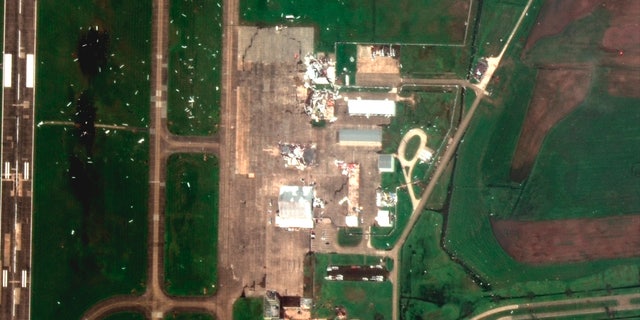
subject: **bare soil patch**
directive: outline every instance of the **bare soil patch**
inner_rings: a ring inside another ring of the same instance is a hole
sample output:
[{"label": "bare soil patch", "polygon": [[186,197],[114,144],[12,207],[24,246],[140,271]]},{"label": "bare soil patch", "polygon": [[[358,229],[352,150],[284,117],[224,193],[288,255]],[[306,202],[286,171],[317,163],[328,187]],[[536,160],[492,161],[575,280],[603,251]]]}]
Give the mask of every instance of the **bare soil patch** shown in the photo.
[{"label": "bare soil patch", "polygon": [[603,4],[603,7],[607,8],[612,14],[610,26],[605,32],[602,41],[602,47],[606,50],[617,54],[610,55],[605,58],[605,62],[618,66],[627,68],[640,66],[640,21],[638,17],[640,17],[640,1],[634,0],[618,0],[616,1],[609,1]]},{"label": "bare soil patch", "polygon": [[507,220],[492,221],[493,231],[496,238],[505,251],[512,257],[519,262],[536,265],[588,261],[603,259],[625,258],[634,257],[640,255],[640,215],[628,215],[595,219],[578,219],[532,222],[527,222]]},{"label": "bare soil patch", "polygon": [[586,16],[593,11],[596,6],[602,3],[602,0],[547,0],[544,4],[540,12],[536,23],[527,40],[525,47],[523,51],[523,55],[531,49],[539,39],[560,33],[572,22]]},{"label": "bare soil patch", "polygon": [[521,132],[516,150],[512,161],[511,172],[511,180],[521,182],[529,175],[543,141],[550,129],[579,105],[585,98],[589,90],[591,79],[591,71],[587,69],[540,69],[537,76],[534,92]]},{"label": "bare soil patch", "polygon": [[635,98],[640,98],[640,91],[638,88],[640,84],[640,71],[636,70],[616,69],[611,69],[607,74],[608,89],[608,93],[613,96],[619,96]]},{"label": "bare soil patch", "polygon": [[372,58],[371,45],[357,45],[357,70],[358,74],[362,73],[395,74],[399,74],[399,63],[397,59],[392,57],[385,57],[377,56],[374,58]]}]

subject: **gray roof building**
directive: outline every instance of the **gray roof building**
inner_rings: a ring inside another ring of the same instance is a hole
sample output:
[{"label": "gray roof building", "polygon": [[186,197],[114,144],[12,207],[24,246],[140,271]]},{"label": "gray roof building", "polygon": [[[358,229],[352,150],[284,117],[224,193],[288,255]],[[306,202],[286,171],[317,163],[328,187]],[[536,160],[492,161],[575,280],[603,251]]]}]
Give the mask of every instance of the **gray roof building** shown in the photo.
[{"label": "gray roof building", "polygon": [[378,157],[378,166],[379,172],[394,172],[395,168],[395,160],[392,154],[380,154]]},{"label": "gray roof building", "polygon": [[351,146],[373,146],[380,147],[382,144],[382,131],[379,127],[374,129],[340,129],[338,135],[338,142],[340,145]]}]

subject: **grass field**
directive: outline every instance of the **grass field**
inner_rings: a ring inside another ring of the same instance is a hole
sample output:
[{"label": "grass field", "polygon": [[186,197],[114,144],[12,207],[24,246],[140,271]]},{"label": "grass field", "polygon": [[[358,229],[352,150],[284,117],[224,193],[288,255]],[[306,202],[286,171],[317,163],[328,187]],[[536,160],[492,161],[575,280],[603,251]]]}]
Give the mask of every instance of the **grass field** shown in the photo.
[{"label": "grass field", "polygon": [[[430,92],[426,91],[412,91],[406,90],[402,95],[414,95],[415,105],[405,103],[397,105],[397,116],[393,118],[389,126],[384,130],[383,143],[383,153],[396,153],[401,140],[406,132],[413,128],[422,128],[428,136],[427,146],[436,152],[433,157],[441,155],[444,150],[446,138],[454,133],[460,115],[460,94],[458,90]],[[394,173],[383,173],[381,177],[383,190],[398,193],[398,203],[395,209],[396,217],[393,228],[372,227],[371,245],[379,249],[389,249],[393,247],[403,230],[413,210],[401,167],[397,165]],[[451,177],[451,170],[447,170],[441,179],[426,207],[436,210],[442,209],[447,198],[449,181]],[[417,164],[413,172],[413,181],[418,183],[411,186],[416,194],[420,195],[428,183],[433,170],[431,163]],[[405,152],[409,155],[415,153],[416,147],[411,148],[411,139]]]},{"label": "grass field", "polygon": [[[355,0],[323,2],[308,0],[301,1],[285,0],[270,1],[254,0],[243,0],[240,6],[241,18],[247,23],[262,25],[313,25],[318,28],[319,38],[316,42],[316,46],[320,51],[333,52],[335,42],[376,42],[450,44],[458,45],[464,42],[467,21],[471,1],[467,0],[444,1],[440,0],[425,0],[413,1],[409,0],[391,1]],[[286,15],[293,15],[295,19],[287,19]]]},{"label": "grass field", "polygon": [[636,189],[640,174],[634,174],[634,168],[640,165],[635,148],[640,142],[640,128],[636,125],[640,119],[640,115],[636,112],[637,100],[626,98],[607,96],[605,87],[592,93],[576,111],[563,121],[548,135],[513,216],[523,219],[532,220],[587,217],[592,218],[623,214],[634,214],[640,211],[640,196]]},{"label": "grass field", "polygon": [[[621,143],[620,152],[608,148],[607,158],[602,155],[607,146],[611,146],[614,132],[625,137],[636,137],[635,127],[626,121],[638,119],[622,106],[629,100],[609,97],[600,90],[595,90],[585,104],[557,126],[545,142],[532,176],[524,188],[510,181],[509,170],[517,140],[534,84],[535,70],[519,61],[524,39],[533,22],[527,19],[516,38],[512,50],[508,51],[491,87],[495,94],[481,104],[459,150],[445,241],[447,250],[484,281],[486,289],[492,289],[492,294],[505,297],[560,293],[569,289],[573,292],[599,289],[609,286],[621,286],[637,283],[637,259],[610,260],[536,267],[519,264],[507,255],[494,239],[489,219],[510,216],[517,202],[522,214],[526,211],[530,219],[553,218],[564,218],[580,212],[587,213],[578,202],[585,201],[584,206],[600,211],[607,204],[596,204],[597,199],[576,198],[582,194],[601,191],[605,194],[603,182],[611,189],[614,177],[620,180],[617,185],[629,186],[633,163],[622,151],[629,150],[636,138],[618,138],[616,144]],[[626,200],[632,200],[623,188],[615,188],[616,196]],[[581,170],[580,179],[566,180],[573,170]],[[523,207],[527,204],[538,206],[534,215]],[[601,169],[607,159],[617,165]],[[615,204],[620,212],[631,204]],[[605,127],[604,123],[618,125],[617,129]],[[604,176],[605,170],[614,176],[610,179]],[[628,177],[620,176],[625,169]],[[535,17],[536,9],[528,14]]]},{"label": "grass field", "polygon": [[262,319],[263,315],[263,298],[239,298],[234,302],[233,309],[233,320],[251,320]]},{"label": "grass field", "polygon": [[35,153],[34,180],[33,268],[32,289],[33,293],[32,312],[34,318],[45,319],[76,319],[93,304],[114,294],[142,294],[146,277],[146,246],[147,226],[146,222],[148,185],[147,168],[148,144],[137,142],[147,135],[124,132],[98,133],[92,158],[74,170],[70,169],[70,149],[74,146],[76,138],[66,128],[45,126],[36,130],[37,149]]},{"label": "grass field", "polygon": [[482,296],[482,289],[473,282],[462,267],[451,260],[449,256],[440,248],[441,232],[444,220],[441,214],[429,211],[425,211],[421,216],[409,237],[403,246],[401,259],[402,259],[400,280],[401,296],[401,310],[403,310],[403,319],[455,319],[466,318],[473,312],[475,304]]},{"label": "grass field", "polygon": [[411,78],[465,78],[468,73],[470,60],[469,53],[469,47],[449,46],[430,46],[408,45],[401,47],[400,62],[402,66],[400,71],[403,76]]},{"label": "grass field", "polygon": [[[121,0],[108,2],[69,1],[62,3],[58,1],[45,0],[39,2],[38,26],[56,26],[38,28],[37,76],[38,82],[36,97],[37,104],[36,117],[37,121],[48,120],[73,121],[74,111],[73,102],[83,89],[91,89],[95,94],[97,113],[96,123],[115,124],[125,124],[136,127],[147,127],[150,90],[149,78],[150,64],[151,1],[130,2]],[[83,30],[87,30],[91,26],[96,26],[109,33],[109,56],[106,67],[89,83],[83,76],[75,59],[79,36]]]},{"label": "grass field", "polygon": [[120,312],[110,315],[103,319],[106,320],[144,320],[145,318],[143,314],[134,312]]},{"label": "grass field", "polygon": [[315,308],[311,311],[314,317],[327,318],[336,316],[334,306],[344,306],[350,319],[391,319],[391,300],[392,284],[387,281],[382,282],[364,281],[330,281],[324,279],[327,265],[376,265],[380,263],[381,258],[368,256],[354,255],[317,254],[310,257],[313,270],[313,287]]},{"label": "grass field", "polygon": [[[33,250],[32,317],[39,319],[78,319],[92,304],[115,294],[137,294],[143,292],[146,276],[146,257],[148,174],[148,154],[147,133],[97,130],[92,150],[88,155],[79,148],[77,133],[73,127],[55,127],[45,125],[37,127],[35,136]],[[96,3],[83,1],[64,2],[44,1],[38,3],[38,26],[53,26],[38,29],[36,121],[74,121],[75,101],[81,92],[88,89],[93,93],[96,111],[96,123],[102,123],[146,127],[149,107],[149,71],[151,20],[151,3],[147,1],[132,2],[118,1]],[[79,38],[91,25],[109,33],[108,59],[102,70],[90,81],[81,74],[79,65],[74,61]]]},{"label": "grass field", "polygon": [[171,314],[167,314],[164,319],[167,320],[213,320],[216,319],[212,316],[207,314],[195,313],[173,313]]},{"label": "grass field", "polygon": [[363,236],[363,232],[362,228],[351,228],[345,227],[339,229],[338,234],[338,238],[337,240],[339,245],[343,247],[353,247],[357,246],[361,243]]},{"label": "grass field", "polygon": [[205,154],[175,154],[168,159],[167,168],[167,183],[165,245],[165,290],[172,295],[212,295],[216,292],[217,272],[218,188],[219,178],[219,165],[216,156]]},{"label": "grass field", "polygon": [[168,105],[168,127],[172,133],[180,135],[211,135],[216,133],[220,119],[220,83],[222,31],[222,13],[221,2],[198,0],[172,0],[170,8],[169,52]]}]

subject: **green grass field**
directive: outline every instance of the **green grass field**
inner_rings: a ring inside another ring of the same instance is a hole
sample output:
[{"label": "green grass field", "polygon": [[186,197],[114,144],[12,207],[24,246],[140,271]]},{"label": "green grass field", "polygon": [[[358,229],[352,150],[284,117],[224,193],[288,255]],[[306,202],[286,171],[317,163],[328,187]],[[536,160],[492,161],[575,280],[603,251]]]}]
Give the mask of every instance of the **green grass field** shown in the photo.
[{"label": "green grass field", "polygon": [[167,320],[213,320],[216,319],[212,316],[207,314],[197,313],[173,313],[171,314],[167,314],[164,319]]},{"label": "green grass field", "polygon": [[[130,2],[121,0],[106,2],[69,1],[62,3],[58,1],[45,0],[38,2],[38,31],[36,117],[38,121],[48,120],[73,121],[74,111],[73,102],[83,89],[90,89],[94,92],[97,110],[97,123],[114,124],[125,124],[136,127],[146,127],[148,123],[150,88],[149,78],[150,64],[151,1]],[[109,53],[106,68],[96,76],[91,84],[82,75],[76,59],[76,49],[81,31],[86,30],[91,26],[96,26],[108,32],[110,38]]]},{"label": "green grass field", "polygon": [[[447,1],[439,0],[409,0],[391,1],[355,0],[323,2],[308,0],[301,1],[285,0],[264,1],[260,0],[243,0],[240,5],[241,19],[247,23],[262,25],[313,25],[317,27],[319,36],[315,45],[320,51],[333,52],[335,42],[388,42],[408,44],[410,43],[458,45],[464,42],[466,27],[465,23],[469,15],[469,6],[472,1],[464,0]],[[294,20],[286,19],[286,15],[294,15]]]},{"label": "green grass field", "polygon": [[172,295],[212,295],[216,292],[217,272],[217,245],[219,165],[216,156],[205,154],[175,154],[168,159],[167,168],[167,183],[165,245],[165,290]]},{"label": "green grass field", "polygon": [[[36,108],[36,121],[74,121],[75,101],[82,91],[89,90],[93,93],[96,111],[96,123],[115,124],[142,128],[138,133],[118,130],[96,130],[96,137],[91,153],[82,152],[78,145],[77,131],[73,126],[57,127],[43,124],[36,129],[35,138],[33,240],[32,315],[33,319],[78,319],[85,310],[98,301],[117,294],[142,294],[146,279],[146,256],[148,176],[148,135],[144,130],[148,123],[151,17],[151,1],[128,2],[123,0],[97,3],[82,1],[59,2],[46,0],[38,3],[38,34]],[[81,74],[79,64],[74,61],[80,35],[92,26],[109,33],[108,59],[103,68],[90,82]]]},{"label": "green grass field", "polygon": [[377,257],[357,255],[317,254],[310,257],[313,271],[313,279],[312,290],[314,294],[314,302],[315,306],[312,312],[312,316],[323,318],[336,317],[334,307],[340,305],[346,308],[349,319],[391,319],[391,300],[392,284],[388,281],[383,282],[363,281],[330,281],[324,279],[327,265],[376,265],[380,263],[381,258]]},{"label": "green grass field", "polygon": [[[112,132],[107,135],[102,130],[98,132],[92,158],[84,164],[84,169],[71,174],[69,149],[73,148],[76,139],[67,128],[44,126],[36,130],[36,145],[34,175],[34,192],[32,306],[33,319],[78,319],[85,310],[98,301],[116,294],[139,294],[143,292],[146,279],[146,254],[148,177],[147,172],[148,144],[137,142],[146,137],[146,133]],[[76,184],[76,179],[85,183]]]},{"label": "green grass field", "polygon": [[[406,90],[403,95],[413,95],[416,101],[416,105],[398,104],[397,111],[397,116],[393,118],[389,126],[384,130],[383,143],[383,153],[396,153],[404,134],[413,128],[422,128],[428,136],[427,146],[436,152],[434,157],[441,155],[444,150],[446,138],[454,134],[460,114],[460,92],[456,90],[448,91],[412,91]],[[384,190],[398,193],[398,203],[395,209],[396,217],[393,227],[372,227],[371,245],[379,249],[390,249],[394,246],[405,227],[413,210],[400,164],[396,166],[395,173],[383,173],[381,177],[381,185]],[[427,204],[427,208],[437,210],[443,209],[446,201],[452,170],[446,170]],[[411,186],[418,197],[429,182],[433,169],[431,162],[417,164],[413,172],[413,180],[418,182]],[[409,156],[415,153],[417,146],[410,146],[414,140],[410,140],[409,145],[405,151]]]},{"label": "green grass field", "polygon": [[234,302],[233,309],[233,320],[254,320],[263,318],[263,298],[239,298]]},{"label": "green grass field", "polygon": [[401,307],[404,319],[455,319],[466,318],[473,312],[475,304],[482,296],[482,289],[470,279],[462,267],[451,260],[449,256],[440,248],[441,232],[444,220],[441,214],[429,211],[422,213],[412,232],[402,247],[400,284],[401,292]]},{"label": "green grass field", "polygon": [[[509,180],[511,160],[533,89],[536,70],[522,62],[519,58],[528,30],[533,25],[533,18],[527,18],[490,87],[496,94],[481,104],[459,149],[445,240],[445,245],[449,252],[481,279],[495,296],[510,297],[556,293],[597,290],[607,287],[620,287],[637,283],[637,266],[639,259],[608,260],[534,267],[517,263],[505,253],[493,237],[490,218],[510,217],[517,205],[515,213],[530,219],[545,219],[628,212],[635,210],[638,202],[630,189],[633,163],[631,151],[638,134],[631,122],[638,117],[629,113],[633,109],[630,100],[609,97],[596,85],[584,104],[552,130],[544,144],[529,180],[524,187]],[[535,17],[541,3],[537,2],[529,17]],[[607,202],[608,197],[620,199],[622,203]],[[620,149],[606,148],[614,143],[621,144]],[[587,199],[587,192],[596,199]]]},{"label": "green grass field", "polygon": [[172,0],[170,8],[169,52],[168,105],[168,127],[172,133],[180,135],[211,135],[216,133],[220,119],[220,82],[222,35],[222,13],[221,2],[198,0]]}]

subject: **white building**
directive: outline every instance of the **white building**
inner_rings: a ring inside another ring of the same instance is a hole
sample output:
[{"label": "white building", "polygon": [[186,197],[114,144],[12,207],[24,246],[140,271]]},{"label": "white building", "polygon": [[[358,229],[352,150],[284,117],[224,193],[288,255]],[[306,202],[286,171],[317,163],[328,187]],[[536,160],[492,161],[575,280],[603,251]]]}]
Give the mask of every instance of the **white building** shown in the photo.
[{"label": "white building", "polygon": [[275,220],[275,225],[282,228],[299,228],[310,229],[314,227],[313,212],[312,203],[313,205],[314,192],[314,188],[309,186],[282,186],[280,190],[278,202],[279,211],[276,215]]},{"label": "white building", "polygon": [[392,227],[393,225],[391,221],[390,212],[387,210],[379,210],[376,217],[375,218],[376,223],[381,227]]},{"label": "white building", "polygon": [[348,112],[350,116],[379,116],[392,117],[396,115],[396,106],[395,101],[387,100],[361,100],[357,99],[355,100],[348,100]]}]

